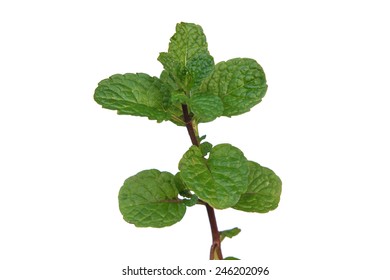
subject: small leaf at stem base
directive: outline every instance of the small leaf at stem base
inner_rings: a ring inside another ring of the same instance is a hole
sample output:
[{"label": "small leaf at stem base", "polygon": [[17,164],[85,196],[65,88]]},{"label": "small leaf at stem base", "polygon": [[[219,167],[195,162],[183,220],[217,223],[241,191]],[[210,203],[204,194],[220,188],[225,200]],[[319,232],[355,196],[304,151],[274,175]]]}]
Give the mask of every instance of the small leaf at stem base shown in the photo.
[{"label": "small leaf at stem base", "polygon": [[221,243],[223,241],[225,237],[231,238],[237,235],[241,232],[241,229],[240,229],[236,227],[228,230],[221,231],[219,232],[220,234],[220,239]]}]

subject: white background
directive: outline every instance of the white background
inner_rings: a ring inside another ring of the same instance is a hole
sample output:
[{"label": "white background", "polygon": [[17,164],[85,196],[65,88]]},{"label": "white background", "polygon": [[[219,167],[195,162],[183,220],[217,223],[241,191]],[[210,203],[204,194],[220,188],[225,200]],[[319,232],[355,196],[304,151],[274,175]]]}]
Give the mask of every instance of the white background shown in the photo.
[{"label": "white background", "polygon": [[143,169],[155,168],[172,172],[177,172],[177,163],[190,144],[186,130],[169,123],[158,124],[143,118],[117,115],[114,111],[102,109],[93,101],[93,93],[99,81],[115,73],[144,72],[158,76],[163,68],[156,59],[159,53],[166,50],[177,23],[182,21],[200,23],[208,39],[209,49],[216,62],[236,57],[256,58],[266,72],[269,88],[264,100],[249,113],[229,119],[223,118],[199,128],[213,144],[228,142],[242,149],[247,157],[273,169],[283,179],[283,191],[279,209],[265,215],[226,210],[216,212],[220,230],[238,226],[243,230],[239,236],[223,242],[223,255],[233,255],[246,260],[233,264],[267,266],[271,272],[267,279],[390,279],[388,268],[390,258],[389,201],[390,136],[389,129],[390,19],[387,1],[202,1],[39,1],[2,1],[0,5],[0,145],[0,237],[0,279],[127,279],[120,274],[123,267],[141,265],[156,267],[165,263],[190,267],[206,267],[211,237],[206,212],[201,206],[190,208],[181,223],[162,229],[138,229],[123,221],[117,206],[117,192],[125,179]]}]

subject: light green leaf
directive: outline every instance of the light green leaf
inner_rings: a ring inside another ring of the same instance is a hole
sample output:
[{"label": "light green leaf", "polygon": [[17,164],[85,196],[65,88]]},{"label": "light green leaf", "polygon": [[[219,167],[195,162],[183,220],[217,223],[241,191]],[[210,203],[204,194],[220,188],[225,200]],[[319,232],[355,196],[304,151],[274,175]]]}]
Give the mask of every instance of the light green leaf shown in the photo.
[{"label": "light green leaf", "polygon": [[176,92],[180,90],[179,86],[176,83],[173,78],[169,73],[168,71],[164,70],[163,70],[160,75],[160,79],[166,88],[171,92]]},{"label": "light green leaf", "polygon": [[255,60],[247,58],[236,58],[227,61],[218,63],[215,67],[214,72],[202,83],[201,90],[204,92],[212,93],[219,96],[222,99],[224,107],[223,115],[228,117],[245,113],[249,111],[254,106],[260,102],[266,93],[267,87],[265,74],[262,68]]},{"label": "light green leaf", "polygon": [[187,90],[188,78],[186,78],[186,77],[188,73],[188,69],[187,71],[184,64],[183,66],[180,62],[176,61],[172,54],[168,53],[160,53],[158,60],[159,61],[163,64],[165,71],[166,71],[177,86],[178,90],[179,89]]},{"label": "light green leaf", "polygon": [[178,191],[175,184],[174,176],[167,172],[161,172],[155,169],[142,171],[126,180],[119,193],[119,207],[125,221],[126,221],[138,227],[154,227],[159,228],[172,225],[180,221],[183,217],[186,211],[186,207],[182,201],[178,199]]},{"label": "light green leaf", "polygon": [[208,203],[213,207],[219,209],[224,209],[235,205],[238,201],[242,193],[246,191],[247,187],[249,170],[247,160],[241,151],[237,148],[229,144],[220,144],[213,147],[207,160],[203,156],[201,149],[199,147],[193,146],[184,154],[179,164],[181,177],[185,183],[199,198]]},{"label": "light green leaf", "polygon": [[218,96],[210,94],[204,93],[198,93],[191,96],[190,101],[191,110],[194,114],[196,118],[199,122],[208,122],[212,121],[223,114],[223,105],[222,100]]},{"label": "light green leaf", "polygon": [[241,232],[241,229],[240,229],[236,227],[228,230],[221,231],[219,232],[220,236],[220,240],[223,241],[225,237],[231,238],[237,235]]},{"label": "light green leaf", "polygon": [[162,83],[162,89],[166,92],[170,93],[168,96],[169,100],[164,99],[169,105],[168,111],[170,115],[170,120],[177,125],[181,126],[185,125],[183,118],[181,104],[186,104],[189,98],[185,94],[184,92],[180,90],[178,86],[167,71],[164,69],[160,75],[160,79]]},{"label": "light green leaf", "polygon": [[183,92],[177,91],[179,92],[173,92],[172,94],[171,101],[177,104],[188,104],[189,102],[189,97]]},{"label": "light green leaf", "polygon": [[145,116],[152,120],[156,120],[159,122],[170,119],[170,113],[168,112],[170,93],[163,87],[161,82],[158,78],[150,76],[146,74],[140,73],[134,74],[130,73],[125,75],[116,74],[107,79],[101,81],[95,91],[94,98],[97,103],[108,109],[117,110],[118,114],[124,114],[136,116]]},{"label": "light green leaf", "polygon": [[276,209],[279,203],[282,187],[282,183],[279,177],[271,170],[265,167],[260,166],[259,164],[251,161],[249,161],[249,182],[247,191],[241,197],[237,204],[232,207],[238,210],[249,212],[265,213],[270,211]]},{"label": "light green leaf", "polygon": [[168,52],[172,57],[172,59],[180,63],[181,65],[186,66],[188,62],[195,57],[201,55],[208,54],[208,48],[206,38],[204,34],[201,26],[191,23],[185,23],[183,22],[176,25],[176,33],[171,37]]}]

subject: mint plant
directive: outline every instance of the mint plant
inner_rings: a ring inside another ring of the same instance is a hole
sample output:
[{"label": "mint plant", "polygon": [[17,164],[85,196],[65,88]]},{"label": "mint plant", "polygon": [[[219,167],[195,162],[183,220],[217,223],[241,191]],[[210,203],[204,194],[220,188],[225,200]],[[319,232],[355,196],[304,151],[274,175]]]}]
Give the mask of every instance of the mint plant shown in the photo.
[{"label": "mint plant", "polygon": [[[212,240],[209,259],[222,260],[221,241],[226,237],[230,238],[241,232],[238,228],[222,231],[218,230],[214,209],[225,209],[229,208],[249,212],[265,213],[277,208],[280,199],[282,182],[272,170],[247,159],[240,149],[230,144],[225,143],[214,146],[205,140],[205,136],[200,137],[198,124],[210,122],[221,116],[230,117],[249,112],[252,107],[261,102],[267,90],[266,78],[263,69],[255,60],[247,58],[236,58],[215,64],[208,50],[207,42],[201,26],[191,23],[179,23],[176,27],[176,32],[170,40],[168,52],[161,52],[158,58],[164,69],[159,78],[142,73],[117,74],[101,81],[95,91],[94,100],[104,108],[114,110],[119,114],[147,117],[158,122],[169,121],[180,127],[186,127],[192,144],[179,161],[177,174],[154,169],[142,171],[126,179],[119,192],[119,208],[125,221],[139,227],[152,227],[159,228],[173,225],[182,219],[188,207],[199,205],[206,207],[211,228]],[[233,256],[224,259],[235,259]]]}]

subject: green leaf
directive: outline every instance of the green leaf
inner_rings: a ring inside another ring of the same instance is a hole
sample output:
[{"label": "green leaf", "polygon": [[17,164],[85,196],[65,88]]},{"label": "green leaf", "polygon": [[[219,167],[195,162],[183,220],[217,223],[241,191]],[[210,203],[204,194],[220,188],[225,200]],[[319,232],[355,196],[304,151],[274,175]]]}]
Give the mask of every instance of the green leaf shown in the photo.
[{"label": "green leaf", "polygon": [[176,25],[176,33],[171,38],[168,51],[160,53],[158,59],[163,65],[165,69],[180,88],[186,92],[190,92],[191,88],[199,86],[204,79],[214,70],[214,62],[213,58],[208,51],[206,38],[201,27],[198,25],[191,23],[183,23],[183,22]]},{"label": "green leaf", "polygon": [[208,54],[208,48],[206,38],[204,34],[201,26],[191,23],[185,23],[183,22],[176,25],[176,33],[171,37],[168,52],[174,61],[178,61],[181,65],[186,66],[189,61],[195,57],[206,54]]},{"label": "green leaf", "polygon": [[203,93],[198,93],[191,96],[190,101],[191,110],[194,114],[196,118],[199,122],[208,122],[212,121],[223,114],[223,104],[221,98],[215,95]]},{"label": "green leaf", "polygon": [[180,89],[178,85],[176,83],[173,78],[169,73],[168,71],[164,70],[163,70],[160,75],[160,79],[162,82],[165,88],[167,88],[168,91],[173,92],[178,92]]},{"label": "green leaf", "polygon": [[158,78],[150,76],[146,74],[140,73],[134,74],[131,73],[122,75],[118,74],[112,76],[107,79],[101,81],[95,91],[94,98],[97,103],[108,109],[117,110],[118,114],[123,114],[137,116],[145,116],[152,120],[156,120],[159,122],[170,119],[170,113],[168,112],[170,93],[163,87],[162,83]]},{"label": "green leaf", "polygon": [[245,113],[261,101],[265,94],[267,89],[266,78],[263,69],[255,60],[247,58],[237,58],[218,63],[215,67],[214,71],[204,82],[201,87],[201,91],[216,94],[222,99],[224,107],[223,115],[228,117]]},{"label": "green leaf", "polygon": [[251,161],[248,162],[249,168],[249,182],[247,191],[241,197],[237,204],[232,208],[239,210],[248,212],[252,212],[265,213],[270,211],[276,209],[279,203],[282,187],[282,183],[279,177],[271,170],[265,167],[260,166],[259,164]]},{"label": "green leaf", "polygon": [[241,232],[241,229],[240,229],[236,227],[228,230],[221,231],[219,232],[220,236],[220,240],[223,241],[225,237],[231,238],[237,235]]},{"label": "green leaf", "polygon": [[192,207],[192,206],[196,205],[196,204],[198,201],[198,197],[196,195],[192,195],[190,199],[184,199],[183,202],[187,207]]},{"label": "green leaf", "polygon": [[224,260],[239,260],[241,259],[231,256],[227,257],[225,257]]},{"label": "green leaf", "polygon": [[[162,90],[170,93],[168,96],[169,99],[167,103],[170,105],[168,109],[170,116],[170,120],[177,125],[181,126],[185,125],[182,114],[181,104],[186,104],[189,98],[185,94],[184,92],[180,90],[178,86],[167,71],[164,69],[160,75],[160,79],[162,83]],[[166,99],[163,100],[166,101]]]},{"label": "green leaf", "polygon": [[211,152],[212,148],[213,147],[211,143],[207,142],[204,142],[200,144],[200,148],[203,156],[205,156]]},{"label": "green leaf", "polygon": [[242,193],[246,191],[248,183],[248,174],[249,170],[247,160],[241,151],[237,148],[229,144],[220,144],[213,147],[209,155],[208,159],[203,158],[202,150],[199,147],[193,146],[184,154],[179,164],[181,177],[185,183],[199,198],[208,203],[213,207],[219,209],[224,209],[235,205],[238,201]]},{"label": "green leaf", "polygon": [[119,207],[125,221],[126,221],[138,227],[154,227],[159,228],[172,225],[180,221],[183,217],[187,208],[182,201],[178,199],[178,191],[175,184],[174,176],[167,172],[161,172],[155,169],[142,171],[126,180],[119,193]]},{"label": "green leaf", "polygon": [[207,53],[202,53],[202,54],[195,56],[188,61],[186,67],[192,79],[192,87],[198,87],[204,79],[210,75],[214,69],[214,60],[212,56]]},{"label": "green leaf", "polygon": [[187,71],[184,65],[174,59],[174,57],[169,53],[160,53],[158,60],[159,61],[163,64],[165,70],[169,75],[172,80],[176,84],[178,89],[182,89],[186,91],[188,82],[186,79]]},{"label": "green leaf", "polygon": [[180,172],[177,172],[175,176],[174,177],[176,188],[177,189],[179,194],[184,197],[191,198],[193,195],[186,185],[185,184],[181,177]]},{"label": "green leaf", "polygon": [[199,137],[198,141],[199,139],[199,142],[201,142],[206,139],[206,135],[202,135],[204,136]]},{"label": "green leaf", "polygon": [[189,97],[183,92],[177,91],[179,92],[173,92],[171,98],[172,102],[182,105],[180,104],[188,104],[189,102]]}]

